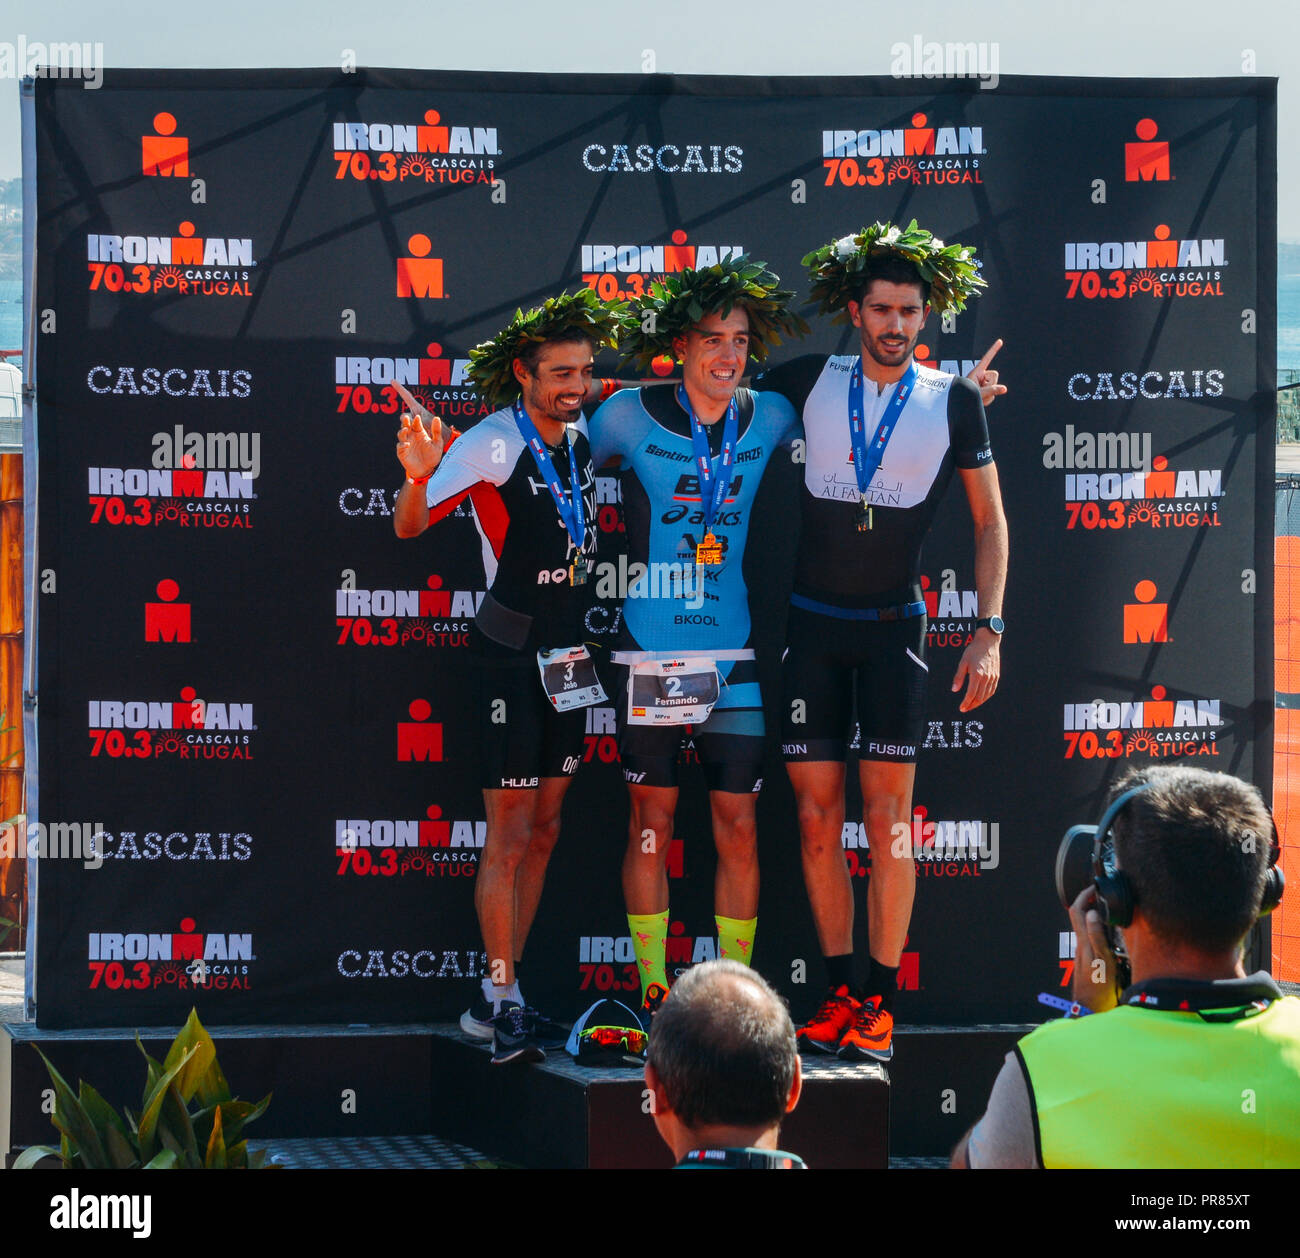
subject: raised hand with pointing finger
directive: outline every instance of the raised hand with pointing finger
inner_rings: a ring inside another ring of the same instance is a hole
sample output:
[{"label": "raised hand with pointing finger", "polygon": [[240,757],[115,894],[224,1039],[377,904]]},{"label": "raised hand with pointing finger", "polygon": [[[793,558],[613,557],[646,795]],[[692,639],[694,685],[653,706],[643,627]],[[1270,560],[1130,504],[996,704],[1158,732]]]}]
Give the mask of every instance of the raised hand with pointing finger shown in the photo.
[{"label": "raised hand with pointing finger", "polygon": [[397,455],[409,479],[414,482],[426,480],[437,468],[441,461],[445,445],[441,422],[438,417],[432,414],[400,384],[395,383],[394,387],[411,411],[402,413],[397,445]]},{"label": "raised hand with pointing finger", "polygon": [[998,338],[989,348],[980,360],[967,375],[980,389],[982,404],[987,407],[994,399],[1007,393],[1007,387],[999,383],[999,372],[988,365],[1003,346],[1002,338]]}]

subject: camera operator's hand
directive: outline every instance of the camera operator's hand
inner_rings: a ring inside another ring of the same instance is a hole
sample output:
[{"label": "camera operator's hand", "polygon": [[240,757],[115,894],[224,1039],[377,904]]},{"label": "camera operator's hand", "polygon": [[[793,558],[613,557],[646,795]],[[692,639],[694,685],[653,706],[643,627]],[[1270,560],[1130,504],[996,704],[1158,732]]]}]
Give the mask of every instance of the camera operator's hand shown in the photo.
[{"label": "camera operator's hand", "polygon": [[1072,986],[1072,999],[1096,1014],[1117,1007],[1117,962],[1107,940],[1100,911],[1096,906],[1096,888],[1090,883],[1079,895],[1070,907],[1069,916],[1076,938],[1076,952]]}]

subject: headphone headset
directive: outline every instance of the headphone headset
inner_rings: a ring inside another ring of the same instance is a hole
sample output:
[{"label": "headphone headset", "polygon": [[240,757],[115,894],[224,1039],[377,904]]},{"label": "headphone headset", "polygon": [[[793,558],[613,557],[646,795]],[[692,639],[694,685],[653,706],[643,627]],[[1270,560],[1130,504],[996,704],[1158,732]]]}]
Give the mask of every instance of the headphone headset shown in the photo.
[{"label": "headphone headset", "polygon": [[[1118,815],[1131,799],[1151,789],[1155,783],[1143,783],[1121,793],[1109,806],[1094,830],[1092,850],[1092,877],[1098,906],[1107,927],[1125,928],[1131,924],[1136,901],[1131,881],[1114,863],[1114,839],[1111,831]],[[1266,917],[1279,904],[1285,889],[1285,878],[1277,863],[1280,856],[1280,846],[1276,823],[1271,810],[1265,805],[1271,828],[1271,845],[1258,918]]]}]

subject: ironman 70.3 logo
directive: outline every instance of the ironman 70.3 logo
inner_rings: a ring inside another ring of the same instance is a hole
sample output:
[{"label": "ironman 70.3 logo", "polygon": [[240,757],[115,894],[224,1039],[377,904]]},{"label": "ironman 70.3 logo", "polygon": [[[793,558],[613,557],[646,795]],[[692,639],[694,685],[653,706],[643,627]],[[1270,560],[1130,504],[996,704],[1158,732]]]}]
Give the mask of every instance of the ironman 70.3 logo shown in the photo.
[{"label": "ironman 70.3 logo", "polygon": [[180,920],[178,932],[150,933],[131,931],[94,931],[88,937],[89,988],[144,990],[172,985],[179,990],[249,990],[249,969],[255,959],[251,933],[197,932],[195,918],[185,917]]},{"label": "ironman 70.3 logo", "polygon": [[409,875],[432,877],[458,876],[471,877],[476,873],[478,856],[486,838],[486,821],[479,819],[443,820],[441,806],[431,805],[426,810],[426,819],[335,819],[334,852],[337,876],[403,877]]},{"label": "ironman 70.3 logo", "polygon": [[172,431],[155,434],[148,467],[88,467],[87,474],[90,523],[120,526],[171,526],[201,528],[252,528],[251,509],[260,468],[260,433],[187,432],[178,424]]},{"label": "ironman 70.3 logo", "polygon": [[1203,697],[1169,698],[1166,686],[1154,685],[1148,699],[1133,701],[1094,700],[1064,705],[1064,758],[1129,758],[1135,755],[1163,758],[1193,755],[1218,756],[1217,734],[1223,725],[1220,699]]},{"label": "ironman 70.3 logo", "polygon": [[985,155],[982,126],[934,127],[924,112],[912,115],[910,127],[879,130],[822,130],[822,155],[826,176],[824,186],[871,187],[901,183],[919,185],[983,184],[980,162]]},{"label": "ironman 70.3 logo", "polygon": [[124,293],[202,296],[251,296],[250,281],[255,262],[252,239],[197,235],[195,224],[187,220],[178,224],[175,235],[123,235],[91,233],[86,237],[90,289]]},{"label": "ironman 70.3 logo", "polygon": [[421,643],[426,646],[464,646],[468,644],[469,622],[473,620],[485,595],[485,591],[444,589],[441,577],[436,573],[428,576],[425,589],[361,589],[345,585],[336,590],[336,644],[375,645],[387,646]]},{"label": "ironman 70.3 logo", "polygon": [[88,729],[91,757],[103,755],[113,758],[173,758],[196,760],[253,760],[251,742],[257,727],[252,703],[216,702],[199,698],[194,686],[184,686],[179,693],[179,701],[92,699],[88,705]]},{"label": "ironman 70.3 logo", "polygon": [[440,342],[428,342],[423,356],[392,357],[388,356],[339,355],[334,358],[334,379],[338,414],[396,416],[404,405],[395,385],[401,384],[432,413],[442,418],[449,417],[479,418],[492,410],[477,396],[468,377],[469,358],[445,357]]},{"label": "ironman 70.3 logo", "polygon": [[581,281],[606,301],[641,298],[651,282],[687,270],[713,266],[729,257],[744,254],[743,246],[727,244],[690,244],[685,230],[677,229],[671,233],[670,243],[644,244],[585,243],[580,247]]},{"label": "ironman 70.3 logo", "polygon": [[1044,435],[1044,466],[1050,469],[1094,469],[1063,471],[1066,529],[1105,530],[1192,528],[1218,528],[1224,498],[1222,468],[1172,468],[1165,454],[1150,456],[1150,433],[1107,433],[1077,432],[1067,424],[1064,443],[1057,432]]},{"label": "ironman 70.3 logo", "polygon": [[1168,224],[1156,225],[1151,240],[1067,242],[1064,247],[1065,278],[1067,282],[1066,300],[1144,297],[1160,298],[1223,296],[1222,273],[1228,263],[1224,238],[1173,238]]},{"label": "ironman 70.3 logo", "polygon": [[333,127],[333,159],[337,164],[335,180],[350,178],[361,181],[403,182],[409,179],[418,182],[446,184],[495,183],[494,166],[501,155],[496,127],[446,124],[437,110],[425,110],[422,122],[334,122]]}]

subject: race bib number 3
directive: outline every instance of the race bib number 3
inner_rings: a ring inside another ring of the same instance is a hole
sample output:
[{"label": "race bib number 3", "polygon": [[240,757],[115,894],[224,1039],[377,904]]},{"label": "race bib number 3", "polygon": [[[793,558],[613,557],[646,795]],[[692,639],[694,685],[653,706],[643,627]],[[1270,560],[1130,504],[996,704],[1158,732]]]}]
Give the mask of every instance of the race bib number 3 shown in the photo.
[{"label": "race bib number 3", "polygon": [[537,657],[543,687],[552,705],[558,712],[605,702],[607,696],[596,674],[594,662],[585,646],[539,651]]},{"label": "race bib number 3", "polygon": [[716,663],[707,656],[670,660],[645,660],[631,666],[628,688],[628,723],[633,725],[700,724],[707,719],[719,697],[720,686]]}]

